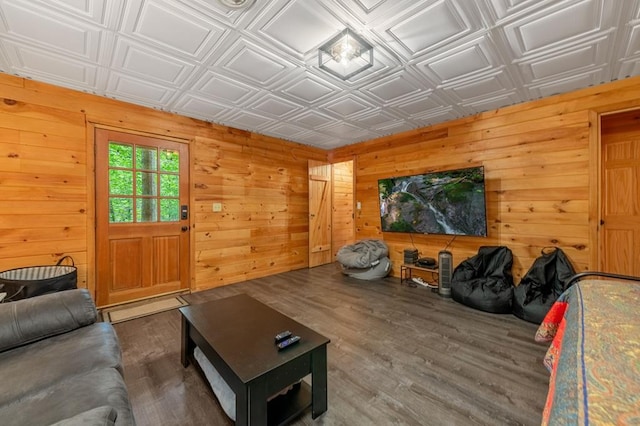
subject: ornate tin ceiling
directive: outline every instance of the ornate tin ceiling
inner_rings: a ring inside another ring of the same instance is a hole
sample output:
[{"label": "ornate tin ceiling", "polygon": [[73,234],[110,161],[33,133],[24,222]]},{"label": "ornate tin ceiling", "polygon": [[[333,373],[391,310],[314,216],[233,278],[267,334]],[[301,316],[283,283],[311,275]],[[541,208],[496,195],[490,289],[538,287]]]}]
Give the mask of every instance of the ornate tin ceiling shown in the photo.
[{"label": "ornate tin ceiling", "polygon": [[[640,74],[640,0],[258,0],[246,10],[225,8],[218,0],[0,0],[0,68],[3,72],[318,147],[329,149],[610,81]],[[344,82],[318,68],[317,47],[349,26],[374,46],[374,66]]]}]

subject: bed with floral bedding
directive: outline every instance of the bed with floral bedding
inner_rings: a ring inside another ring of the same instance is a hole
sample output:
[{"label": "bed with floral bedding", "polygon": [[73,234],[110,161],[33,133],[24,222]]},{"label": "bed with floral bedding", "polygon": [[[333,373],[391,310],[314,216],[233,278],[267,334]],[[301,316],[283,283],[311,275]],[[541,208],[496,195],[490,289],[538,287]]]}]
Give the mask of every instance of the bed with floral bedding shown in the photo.
[{"label": "bed with floral bedding", "polygon": [[[595,424],[635,425],[640,424],[640,282],[640,278],[601,273],[581,273],[567,282],[567,289],[554,304],[539,327],[535,337],[536,341],[551,343],[543,362],[550,372],[549,388],[543,415],[542,425],[578,425]],[[597,275],[597,279],[587,277]]]}]

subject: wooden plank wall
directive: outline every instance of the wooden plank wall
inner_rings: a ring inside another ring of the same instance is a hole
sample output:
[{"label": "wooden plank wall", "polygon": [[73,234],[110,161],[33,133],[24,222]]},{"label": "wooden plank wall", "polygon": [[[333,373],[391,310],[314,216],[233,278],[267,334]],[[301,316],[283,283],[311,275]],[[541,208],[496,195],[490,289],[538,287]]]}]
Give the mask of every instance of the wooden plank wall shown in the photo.
[{"label": "wooden plank wall", "polygon": [[380,178],[479,165],[485,166],[489,233],[487,238],[458,237],[450,245],[455,265],[476,253],[480,245],[506,245],[514,252],[514,276],[517,283],[545,246],[557,246],[564,250],[578,271],[597,267],[598,173],[598,113],[640,107],[640,77],[620,81],[489,112],[437,125],[334,150],[330,156],[331,161],[338,162],[348,158],[357,158],[356,179],[356,200],[363,204],[356,217],[356,238],[383,238],[390,247],[394,275],[398,276],[404,248],[418,248],[421,256],[435,257],[452,239],[445,236],[381,233],[380,226],[377,182]]},{"label": "wooden plank wall", "polygon": [[[79,286],[95,291],[93,144],[93,126],[102,126],[180,140],[192,145],[192,204],[193,246],[192,289],[202,289],[307,266],[308,228],[308,201],[307,160],[327,161],[327,151],[259,135],[84,93],[7,75],[0,75],[0,270],[43,264],[52,264],[63,254],[72,254],[79,269]],[[213,214],[211,207],[213,201],[222,202],[224,212]]]},{"label": "wooden plank wall", "polygon": [[36,105],[13,99],[2,98],[0,104],[0,270],[37,265],[53,265],[64,255],[70,255],[79,267],[78,282],[80,286],[86,286],[87,240],[87,167],[85,114]]},{"label": "wooden plank wall", "polygon": [[[207,138],[196,138],[195,166],[193,171],[196,220],[195,234],[196,242],[196,288],[201,289],[228,284],[273,274],[307,267],[309,262],[308,250],[309,244],[308,219],[309,213],[307,163],[305,156],[292,155],[290,147],[282,143],[247,145],[238,142]],[[222,203],[222,212],[213,212],[213,203]]]}]

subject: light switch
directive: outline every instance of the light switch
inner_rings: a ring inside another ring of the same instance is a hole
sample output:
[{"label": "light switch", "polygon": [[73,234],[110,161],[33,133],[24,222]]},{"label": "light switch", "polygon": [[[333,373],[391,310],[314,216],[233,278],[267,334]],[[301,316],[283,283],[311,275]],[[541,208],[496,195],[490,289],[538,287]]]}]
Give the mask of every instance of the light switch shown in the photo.
[{"label": "light switch", "polygon": [[212,204],[212,211],[215,212],[221,212],[222,210],[222,204],[217,202]]},{"label": "light switch", "polygon": [[357,210],[361,210],[361,202],[359,201],[357,201]]}]

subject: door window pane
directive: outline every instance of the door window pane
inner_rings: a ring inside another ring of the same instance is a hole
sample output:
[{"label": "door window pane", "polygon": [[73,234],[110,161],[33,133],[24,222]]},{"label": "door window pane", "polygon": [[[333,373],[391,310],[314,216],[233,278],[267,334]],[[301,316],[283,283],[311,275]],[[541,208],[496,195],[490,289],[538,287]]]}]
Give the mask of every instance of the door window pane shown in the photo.
[{"label": "door window pane", "polygon": [[129,223],[133,222],[133,198],[109,197],[109,222],[114,223]]},{"label": "door window pane", "polygon": [[111,169],[109,172],[109,191],[111,195],[133,195],[133,172],[125,170]]},{"label": "door window pane", "polygon": [[136,222],[157,222],[157,200],[154,198],[136,198]]},{"label": "door window pane", "polygon": [[160,177],[160,197],[179,197],[179,176],[177,175],[162,174]]},{"label": "door window pane", "polygon": [[148,172],[136,172],[136,195],[155,196],[157,195],[157,174]]},{"label": "door window pane", "polygon": [[180,154],[178,150],[164,149],[148,146],[131,145],[117,142],[109,142],[109,219],[111,223],[152,222],[165,222],[180,221]]},{"label": "door window pane", "polygon": [[160,170],[164,172],[179,172],[179,160],[180,160],[178,151],[170,150],[161,150],[160,155]]},{"label": "door window pane", "polygon": [[132,168],[133,164],[133,146],[129,145],[110,142],[109,145],[109,167],[122,168]]},{"label": "door window pane", "polygon": [[163,222],[177,221],[180,219],[179,204],[179,199],[161,199],[160,204],[161,216],[160,220]]},{"label": "door window pane", "polygon": [[150,170],[154,171],[157,170],[157,149],[150,147],[146,147],[136,146],[136,169],[143,170]]}]

